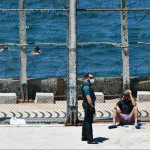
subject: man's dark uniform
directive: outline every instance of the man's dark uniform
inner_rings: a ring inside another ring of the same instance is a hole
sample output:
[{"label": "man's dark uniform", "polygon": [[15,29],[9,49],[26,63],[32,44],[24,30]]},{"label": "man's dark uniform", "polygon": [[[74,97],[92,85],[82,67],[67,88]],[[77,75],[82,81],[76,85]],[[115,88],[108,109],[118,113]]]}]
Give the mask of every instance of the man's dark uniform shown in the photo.
[{"label": "man's dark uniform", "polygon": [[86,80],[82,83],[81,90],[83,101],[82,105],[85,113],[85,115],[82,127],[82,139],[85,140],[89,141],[93,141],[93,133],[92,126],[93,120],[93,116],[95,109],[91,108],[87,100],[86,95],[90,95],[91,98],[94,106],[96,98],[94,92],[95,91],[91,88],[91,84],[87,81]]}]

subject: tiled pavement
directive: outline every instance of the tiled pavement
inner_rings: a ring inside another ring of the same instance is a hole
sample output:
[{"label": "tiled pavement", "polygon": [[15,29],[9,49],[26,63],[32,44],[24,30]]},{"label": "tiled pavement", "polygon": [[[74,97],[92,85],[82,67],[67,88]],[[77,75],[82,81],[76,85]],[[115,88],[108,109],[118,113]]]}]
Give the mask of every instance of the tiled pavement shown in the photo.
[{"label": "tiled pavement", "polygon": [[[4,120],[8,118],[14,117],[19,118],[24,118],[27,120],[34,121],[38,120],[45,121],[52,121],[61,122],[66,120],[67,119],[67,115],[66,113],[67,109],[67,105],[66,101],[56,101],[56,103],[54,104],[38,104],[30,103],[10,104],[1,104],[0,107],[0,121]],[[113,100],[106,100],[105,103],[96,103],[96,113],[95,120],[109,119],[110,121],[112,118],[112,112],[114,107],[118,100],[119,99],[115,99]],[[139,111],[139,118],[142,120],[150,120],[150,102],[137,102],[137,104]],[[84,115],[84,113],[82,107],[82,100],[78,101],[78,113],[79,119],[83,119]]]}]

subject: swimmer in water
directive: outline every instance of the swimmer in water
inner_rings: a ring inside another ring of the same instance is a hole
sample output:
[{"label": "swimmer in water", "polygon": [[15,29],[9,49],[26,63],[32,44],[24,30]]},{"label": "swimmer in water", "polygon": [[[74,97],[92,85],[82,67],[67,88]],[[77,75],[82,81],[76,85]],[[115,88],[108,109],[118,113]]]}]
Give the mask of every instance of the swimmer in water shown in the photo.
[{"label": "swimmer in water", "polygon": [[38,46],[36,46],[35,48],[34,46],[34,51],[31,52],[31,54],[35,55],[39,55],[41,51],[40,50]]},{"label": "swimmer in water", "polygon": [[9,50],[8,49],[8,44],[6,43],[4,43],[2,47],[2,49],[0,49],[0,52],[5,51]]}]

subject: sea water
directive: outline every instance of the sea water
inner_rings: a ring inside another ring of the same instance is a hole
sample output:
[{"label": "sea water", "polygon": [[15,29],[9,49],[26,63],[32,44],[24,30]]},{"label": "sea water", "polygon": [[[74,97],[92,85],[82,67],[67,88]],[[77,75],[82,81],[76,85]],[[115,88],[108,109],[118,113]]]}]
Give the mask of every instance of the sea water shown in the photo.
[{"label": "sea water", "polygon": [[[66,46],[57,46],[39,45],[41,51],[41,55],[32,55],[31,52],[34,49],[35,43],[66,43],[66,30],[67,26],[66,21],[66,11],[51,11],[47,12],[43,11],[27,11],[26,15],[27,21],[26,19],[27,42],[30,46],[27,46],[27,66],[28,78],[44,78],[61,76],[66,77],[67,75],[67,50]],[[77,14],[77,43],[90,42],[109,42],[121,45],[121,16],[119,11],[78,11]],[[93,72],[96,77],[122,77],[122,49],[112,45],[102,44],[104,45],[77,45],[77,73],[80,78],[87,72]],[[128,25],[129,47],[130,76],[150,76],[150,58],[149,45],[143,45],[135,44],[134,42],[150,43],[150,25],[149,23],[150,15],[149,11],[128,11]],[[7,43],[12,43],[19,44],[19,15],[18,11],[0,11],[0,44]],[[9,49],[0,53],[0,72],[1,70],[0,78],[20,78],[20,48],[17,46],[13,46],[9,45]],[[120,0],[81,0],[77,2],[77,9],[120,9]],[[35,0],[37,1],[26,0],[26,9],[65,9],[57,0],[48,1],[50,0]],[[128,3],[128,9],[140,9],[144,8],[146,9],[150,8],[150,0],[130,0]],[[8,1],[10,2],[2,1],[1,0],[0,9],[18,9],[18,1]],[[66,0],[60,0],[65,6],[66,4]]]}]

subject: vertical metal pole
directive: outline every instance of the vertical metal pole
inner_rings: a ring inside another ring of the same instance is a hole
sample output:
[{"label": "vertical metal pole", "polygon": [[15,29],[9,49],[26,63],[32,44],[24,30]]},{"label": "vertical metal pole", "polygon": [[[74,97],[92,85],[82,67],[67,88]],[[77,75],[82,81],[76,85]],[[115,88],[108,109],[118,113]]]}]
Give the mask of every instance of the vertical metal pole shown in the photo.
[{"label": "vertical metal pole", "polygon": [[[20,78],[21,82],[20,80],[21,84],[21,90],[22,98],[24,101],[26,97],[27,98],[28,93],[27,92],[27,58],[26,45],[25,47],[26,41],[26,12],[25,10],[21,10],[20,12],[19,10],[19,29],[20,45],[21,43],[20,50],[20,66],[21,74],[20,72],[21,76]],[[19,9],[25,9],[26,7],[26,0],[19,0]]]},{"label": "vertical metal pole", "polygon": [[122,9],[121,14],[121,26],[122,42],[122,53],[123,69],[123,90],[125,90],[129,88],[130,86],[129,68],[129,51],[128,44],[129,46],[128,41],[128,30],[127,11],[122,11],[126,9],[127,9],[127,0],[121,0],[121,11]]},{"label": "vertical metal pole", "polygon": [[68,13],[69,12],[67,20],[67,55],[68,55],[67,58],[67,78],[68,82],[67,83],[67,111],[68,117],[70,121],[67,122],[70,122],[72,124],[76,124],[77,118],[77,104],[78,106],[77,97],[77,61],[77,24],[76,17],[77,19],[76,12],[76,0],[68,0],[67,3],[69,7]]},{"label": "vertical metal pole", "polygon": [[67,47],[67,119],[69,116],[69,111],[70,113],[69,108],[69,36],[70,38],[69,31],[69,0],[66,0],[67,11],[66,12],[66,33]]}]

